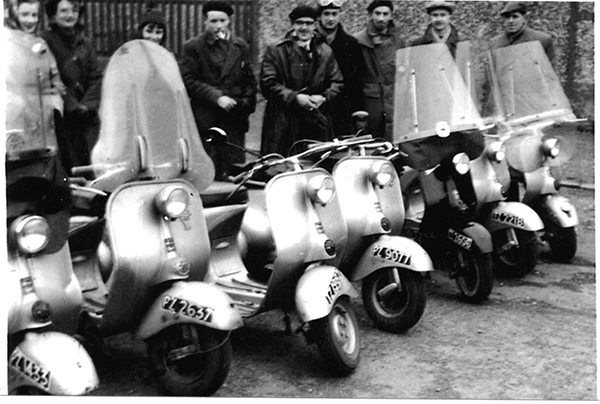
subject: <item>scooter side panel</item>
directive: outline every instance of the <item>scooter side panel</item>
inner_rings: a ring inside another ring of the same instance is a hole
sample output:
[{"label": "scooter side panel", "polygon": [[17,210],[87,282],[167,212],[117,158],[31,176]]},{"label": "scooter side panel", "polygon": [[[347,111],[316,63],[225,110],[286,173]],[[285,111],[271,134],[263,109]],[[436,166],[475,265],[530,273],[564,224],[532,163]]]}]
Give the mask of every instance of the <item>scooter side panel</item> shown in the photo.
[{"label": "scooter side panel", "polygon": [[[563,228],[573,227],[579,224],[578,215],[575,207],[568,198],[557,194],[550,195],[546,195],[543,197],[538,199],[532,206],[545,223],[551,223]],[[562,207],[569,205],[571,209],[567,211]]]},{"label": "scooter side panel", "polygon": [[302,321],[307,322],[325,317],[330,313],[334,303],[339,296],[348,295],[353,298],[358,297],[358,293],[347,278],[336,268],[332,266],[321,265],[308,268],[299,280],[296,286],[295,301],[296,308]]},{"label": "scooter side panel", "polygon": [[176,282],[173,286],[159,295],[156,300],[152,303],[136,331],[136,337],[143,340],[174,324],[183,323],[192,323],[220,330],[232,330],[243,326],[243,321],[238,311],[234,309],[231,299],[222,291],[214,285],[200,282]]},{"label": "scooter side panel", "polygon": [[[202,208],[202,202],[197,191],[191,184],[181,180],[159,182],[136,182],[123,185],[114,192],[109,199],[106,210],[108,243],[113,257],[112,272],[108,280],[109,292],[100,329],[112,333],[128,330],[137,323],[153,299],[152,286],[165,281],[181,279],[196,280],[203,280],[207,271],[210,254],[210,243]],[[155,206],[155,197],[165,187],[174,184],[180,186],[187,190],[190,196],[190,203],[186,212],[181,218],[171,221],[165,221]],[[183,259],[188,265],[174,266],[170,264],[177,259]]]},{"label": "scooter side panel", "polygon": [[357,281],[382,268],[398,267],[418,272],[424,272],[433,271],[433,264],[427,252],[416,242],[408,238],[397,236],[382,235],[366,249],[364,253],[358,262],[355,270],[348,276],[351,282]]},{"label": "scooter side panel", "polygon": [[58,332],[48,332],[40,333],[28,332],[23,340],[12,352],[8,360],[9,392],[14,393],[19,387],[28,386],[34,387],[52,395],[82,395],[90,392],[98,387],[99,381],[92,359],[80,343],[72,337]]},{"label": "scooter side panel", "polygon": [[538,215],[531,207],[519,202],[499,202],[494,204],[489,213],[484,220],[483,224],[487,228],[490,233],[501,229],[512,228],[528,231],[538,231],[544,229],[544,224]]}]

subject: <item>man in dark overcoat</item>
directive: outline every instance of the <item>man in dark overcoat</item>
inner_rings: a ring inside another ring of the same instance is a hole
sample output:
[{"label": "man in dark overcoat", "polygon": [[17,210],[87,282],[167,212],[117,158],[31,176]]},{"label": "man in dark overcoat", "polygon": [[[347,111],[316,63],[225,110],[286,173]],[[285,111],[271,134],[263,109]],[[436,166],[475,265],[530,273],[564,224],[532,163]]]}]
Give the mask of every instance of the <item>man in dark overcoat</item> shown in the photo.
[{"label": "man in dark overcoat", "polygon": [[245,156],[243,151],[235,147],[206,142],[205,134],[210,127],[219,127],[227,133],[229,141],[241,147],[245,147],[245,135],[249,127],[249,115],[255,111],[257,87],[256,79],[252,71],[250,50],[247,42],[233,34],[230,29],[230,17],[234,11],[231,5],[224,1],[209,1],[203,7],[205,31],[206,32],[184,43],[182,60],[180,66],[181,74],[189,96],[197,125],[205,147],[215,166],[216,178],[221,180],[227,175],[228,167],[234,163],[244,163]]},{"label": "man in dark overcoat", "polygon": [[555,52],[552,37],[548,34],[528,27],[526,18],[527,8],[526,4],[521,2],[512,2],[508,1],[500,13],[503,19],[503,23],[505,32],[491,39],[490,43],[491,49],[496,49],[512,45],[534,41],[539,41],[550,61],[554,63]]},{"label": "man in dark overcoat", "polygon": [[265,51],[262,62],[260,82],[262,93],[267,101],[263,123],[261,143],[261,155],[276,152],[286,156],[295,142],[302,139],[329,140],[333,137],[330,107],[343,89],[343,78],[332,50],[327,44],[315,39],[316,9],[304,4],[293,9],[289,16],[294,28],[281,40],[268,46]]},{"label": "man in dark overcoat", "polygon": [[400,37],[399,32],[392,19],[393,2],[388,0],[375,0],[370,3],[367,9],[368,19],[366,27],[355,35],[361,47],[366,67],[364,78],[363,90],[365,111],[369,113],[368,131],[375,136],[384,138],[389,141],[393,141],[393,123],[395,72],[395,66],[396,50],[405,47],[405,41]]},{"label": "man in dark overcoat", "polygon": [[445,43],[449,49],[453,57],[456,57],[457,44],[461,40],[458,32],[456,28],[451,22],[451,17],[454,11],[454,3],[447,1],[431,1],[426,4],[426,11],[428,14],[430,22],[423,35],[412,40],[410,46],[426,45],[436,43]]},{"label": "man in dark overcoat", "polygon": [[334,137],[351,134],[356,129],[352,125],[351,114],[364,109],[362,90],[365,66],[361,48],[356,39],[345,31],[340,21],[341,17],[341,8],[345,0],[318,0],[317,19],[317,35],[332,48],[337,62],[344,79],[344,91],[331,106]]}]

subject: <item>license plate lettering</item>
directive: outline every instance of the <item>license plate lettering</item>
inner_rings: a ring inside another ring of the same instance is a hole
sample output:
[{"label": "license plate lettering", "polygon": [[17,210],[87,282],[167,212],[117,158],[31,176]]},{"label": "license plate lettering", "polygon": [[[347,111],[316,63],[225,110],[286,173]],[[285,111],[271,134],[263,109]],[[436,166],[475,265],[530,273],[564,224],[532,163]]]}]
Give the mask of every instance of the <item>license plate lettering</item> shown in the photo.
[{"label": "license plate lettering", "polygon": [[512,225],[523,228],[525,226],[524,219],[518,216],[513,215],[504,213],[493,212],[492,215],[492,220],[502,223],[504,223]]},{"label": "license plate lettering", "polygon": [[411,260],[411,255],[402,252],[398,250],[387,247],[385,247],[378,245],[373,245],[372,255],[392,262],[399,263],[405,265],[409,265]]},{"label": "license plate lettering", "polygon": [[331,280],[325,297],[328,303],[328,304],[332,304],[335,299],[336,296],[341,289],[341,277],[339,271],[336,270]]},{"label": "license plate lettering", "polygon": [[17,348],[12,353],[9,363],[11,367],[20,373],[39,385],[44,389],[48,390],[50,386],[51,373],[45,368],[26,356]]},{"label": "license plate lettering", "polygon": [[463,235],[450,228],[448,231],[448,239],[455,243],[456,244],[467,250],[471,250],[473,241],[473,239]]},{"label": "license plate lettering", "polygon": [[174,314],[180,314],[184,316],[206,322],[212,322],[212,318],[214,309],[209,307],[201,306],[191,303],[184,299],[167,295],[164,298],[161,308]]}]

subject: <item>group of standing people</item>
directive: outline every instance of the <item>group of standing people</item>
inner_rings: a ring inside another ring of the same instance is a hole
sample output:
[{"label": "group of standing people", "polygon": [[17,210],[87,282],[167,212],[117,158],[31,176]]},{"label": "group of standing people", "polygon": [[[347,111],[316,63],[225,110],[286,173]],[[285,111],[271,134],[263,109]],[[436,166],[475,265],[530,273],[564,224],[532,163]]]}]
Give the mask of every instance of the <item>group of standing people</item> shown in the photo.
[{"label": "group of standing people", "polygon": [[[373,0],[367,6],[368,19],[365,28],[351,36],[340,23],[342,7],[346,0],[316,0],[316,5],[298,5],[289,14],[291,28],[283,38],[268,45],[264,53],[258,80],[252,69],[252,57],[248,43],[231,32],[230,25],[234,9],[227,0],[215,0],[203,4],[204,32],[184,44],[180,71],[189,96],[199,132],[203,137],[209,127],[218,126],[226,131],[230,141],[240,147],[219,147],[203,139],[205,147],[213,160],[218,177],[226,176],[229,165],[244,162],[245,135],[249,128],[249,117],[255,110],[258,87],[267,102],[261,135],[261,154],[276,153],[286,155],[295,142],[302,139],[327,140],[352,133],[352,114],[361,111],[368,113],[367,131],[377,137],[392,140],[396,50],[404,47],[444,42],[454,57],[461,37],[451,20],[456,5],[450,1],[430,1],[425,8],[430,21],[423,35],[409,40],[402,39],[393,20],[394,2],[390,0]],[[97,114],[99,105],[102,71],[91,42],[84,34],[82,22],[83,6],[79,0],[47,0],[44,7],[49,21],[49,29],[39,34],[54,55],[59,75],[56,88],[64,100],[64,109],[57,118],[57,134],[65,168],[89,164],[89,155],[98,135],[99,122]],[[528,8],[522,2],[508,2],[500,13],[504,22],[505,32],[489,41],[492,49],[535,40],[540,41],[550,60],[555,56],[551,36],[529,28],[525,16]],[[10,4],[10,27],[37,34],[40,0],[7,0]],[[167,33],[167,24],[161,12],[149,10],[141,17],[137,37],[150,40],[164,46]]]}]

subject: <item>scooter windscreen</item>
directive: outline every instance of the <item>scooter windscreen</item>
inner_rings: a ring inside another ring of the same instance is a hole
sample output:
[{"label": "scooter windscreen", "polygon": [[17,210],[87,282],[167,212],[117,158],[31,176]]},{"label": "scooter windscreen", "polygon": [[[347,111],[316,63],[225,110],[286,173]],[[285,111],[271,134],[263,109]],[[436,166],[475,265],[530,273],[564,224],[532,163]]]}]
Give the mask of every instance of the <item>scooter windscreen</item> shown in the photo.
[{"label": "scooter windscreen", "polygon": [[18,30],[5,29],[6,37],[6,54],[11,56],[5,59],[6,67],[5,73],[6,95],[6,155],[7,161],[19,161],[56,154],[57,144],[54,128],[53,99],[50,93],[51,83],[44,75],[50,71],[51,61],[50,52],[46,44],[38,38]]},{"label": "scooter windscreen", "polygon": [[99,139],[93,150],[91,158],[95,176],[92,186],[109,192],[127,181],[150,178],[163,180],[177,178],[183,178],[189,181],[199,190],[206,188],[214,179],[214,166],[204,149],[196,126],[186,89],[181,78],[178,65],[173,55],[161,46],[146,40],[133,40],[122,45],[111,57],[104,76],[102,88],[102,100],[100,110],[101,129]]},{"label": "scooter windscreen", "polygon": [[543,49],[542,45],[537,41],[533,41],[498,49],[492,52],[493,73],[496,75],[498,96],[509,123],[526,123],[543,118],[551,118],[559,120],[571,120],[575,119],[570,103],[550,62]]},{"label": "scooter windscreen", "polygon": [[453,57],[445,44],[431,44],[401,49],[397,51],[394,114],[394,142],[399,144],[400,149],[408,154],[407,162],[411,167],[419,169],[428,169],[435,166],[443,159],[459,152],[465,152],[473,160],[483,151],[484,145],[483,138],[479,132],[484,125],[470,92]]}]

